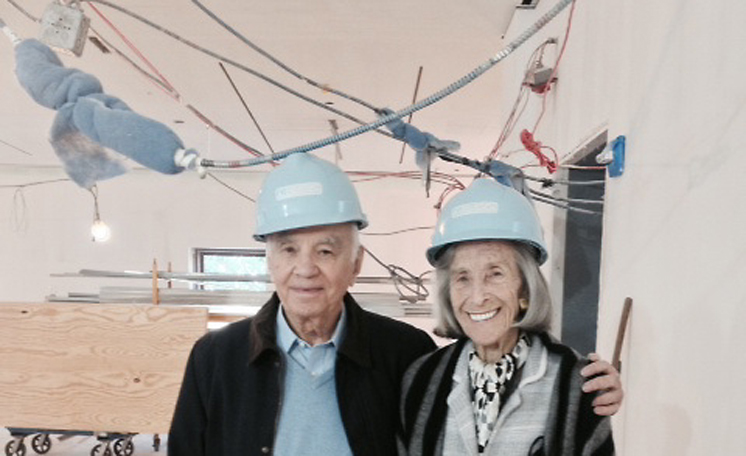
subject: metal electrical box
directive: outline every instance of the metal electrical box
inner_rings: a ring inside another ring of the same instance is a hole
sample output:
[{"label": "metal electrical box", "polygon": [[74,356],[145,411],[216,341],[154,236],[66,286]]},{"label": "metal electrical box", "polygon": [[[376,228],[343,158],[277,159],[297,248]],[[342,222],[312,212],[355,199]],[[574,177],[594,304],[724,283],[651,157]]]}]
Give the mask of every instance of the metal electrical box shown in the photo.
[{"label": "metal electrical box", "polygon": [[64,52],[71,53],[77,56],[81,55],[84,47],[90,20],[86,17],[81,9],[56,3],[52,3],[45,10],[41,19],[41,29],[40,40],[55,49]]}]

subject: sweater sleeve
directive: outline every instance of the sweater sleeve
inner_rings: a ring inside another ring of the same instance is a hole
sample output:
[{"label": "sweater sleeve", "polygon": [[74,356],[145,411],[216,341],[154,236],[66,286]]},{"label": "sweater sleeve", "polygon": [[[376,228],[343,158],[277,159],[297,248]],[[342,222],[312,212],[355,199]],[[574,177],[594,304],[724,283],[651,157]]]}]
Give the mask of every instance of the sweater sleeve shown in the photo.
[{"label": "sweater sleeve", "polygon": [[578,395],[578,404],[577,421],[575,425],[575,448],[581,450],[577,453],[583,456],[613,456],[615,452],[611,426],[611,419],[607,416],[599,416],[594,412],[592,403],[597,393],[586,393],[581,390],[582,384],[585,379],[580,375],[580,371],[588,362],[585,358],[581,358],[573,369],[575,378],[572,384],[579,392],[572,392]]},{"label": "sweater sleeve", "polygon": [[193,347],[188,360],[183,380],[172,421],[167,444],[169,456],[206,456],[204,437],[207,424],[206,408],[200,383],[200,377],[204,378],[204,372],[200,371],[205,368],[200,361],[200,353],[204,352],[209,340],[207,335],[198,341]]},{"label": "sweater sleeve", "polygon": [[576,444],[577,448],[582,448],[581,456],[613,456],[615,452],[611,426],[611,418],[607,416],[600,416],[595,413],[593,409],[592,402],[596,395],[587,393],[581,393],[577,427],[576,430]]}]

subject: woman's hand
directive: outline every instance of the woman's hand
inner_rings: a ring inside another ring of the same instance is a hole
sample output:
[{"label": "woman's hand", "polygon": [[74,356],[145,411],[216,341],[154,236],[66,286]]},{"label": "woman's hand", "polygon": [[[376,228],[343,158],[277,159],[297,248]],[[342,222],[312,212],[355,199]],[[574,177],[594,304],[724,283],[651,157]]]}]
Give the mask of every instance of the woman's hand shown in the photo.
[{"label": "woman's hand", "polygon": [[582,390],[587,393],[596,392],[600,394],[593,400],[594,411],[597,415],[608,416],[615,415],[621,406],[624,394],[619,373],[611,364],[605,361],[596,353],[590,353],[587,358],[592,362],[581,370],[581,374],[586,378],[591,378],[582,385]]}]

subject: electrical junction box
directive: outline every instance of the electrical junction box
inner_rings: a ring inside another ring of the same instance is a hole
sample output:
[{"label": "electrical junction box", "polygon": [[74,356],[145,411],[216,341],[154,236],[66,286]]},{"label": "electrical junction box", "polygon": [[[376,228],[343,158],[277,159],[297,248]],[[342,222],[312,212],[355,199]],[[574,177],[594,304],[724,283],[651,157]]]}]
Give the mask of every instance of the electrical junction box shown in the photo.
[{"label": "electrical junction box", "polygon": [[527,73],[524,83],[531,87],[532,90],[540,92],[547,88],[547,85],[551,82],[550,79],[553,69],[549,67],[540,66],[536,66]]},{"label": "electrical junction box", "polygon": [[84,47],[90,20],[86,17],[81,9],[56,3],[52,3],[45,10],[41,19],[41,29],[40,40],[54,49],[79,56],[81,55]]}]

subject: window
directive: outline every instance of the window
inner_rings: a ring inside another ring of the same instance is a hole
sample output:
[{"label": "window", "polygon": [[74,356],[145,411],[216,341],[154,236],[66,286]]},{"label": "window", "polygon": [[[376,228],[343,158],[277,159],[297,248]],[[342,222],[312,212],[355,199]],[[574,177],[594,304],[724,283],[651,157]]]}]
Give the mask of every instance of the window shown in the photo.
[{"label": "window", "polygon": [[[267,267],[265,250],[259,249],[229,249],[207,248],[194,248],[194,267],[196,272],[229,275],[267,276]],[[269,289],[266,279],[257,281],[236,281],[232,282],[224,281],[205,282],[199,285],[199,289],[212,290],[236,290],[265,291]]]}]

